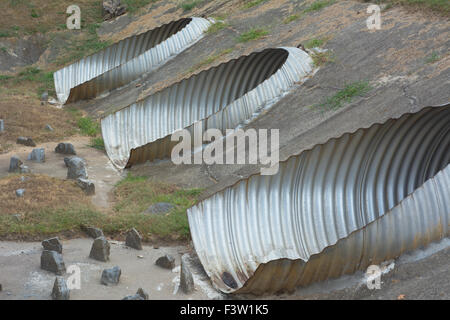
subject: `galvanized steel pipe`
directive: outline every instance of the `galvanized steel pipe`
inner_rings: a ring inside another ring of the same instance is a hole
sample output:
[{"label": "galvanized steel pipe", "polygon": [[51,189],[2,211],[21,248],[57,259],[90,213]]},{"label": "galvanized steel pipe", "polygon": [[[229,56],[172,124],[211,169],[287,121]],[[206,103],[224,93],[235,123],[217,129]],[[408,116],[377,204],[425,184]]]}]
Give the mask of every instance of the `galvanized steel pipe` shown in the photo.
[{"label": "galvanized steel pipe", "polygon": [[296,83],[304,79],[312,70],[312,60],[306,52],[296,48],[269,49],[236,59],[199,73],[103,118],[101,122],[103,138],[108,156],[117,167],[128,167],[137,163],[170,157],[171,151],[176,142],[171,141],[171,135],[177,130],[184,128],[192,132],[194,123],[200,121],[203,129],[216,128],[221,130],[232,129],[253,116],[257,111],[281,98],[283,94],[293,88]]},{"label": "galvanized steel pipe", "polygon": [[92,98],[116,88],[120,87],[136,79],[143,74],[152,70],[164,63],[172,56],[181,52],[203,37],[204,31],[212,24],[209,20],[202,18],[184,18],[161,26],[138,35],[127,38],[116,43],[99,52],[84,58],[54,73],[54,80],[56,92],[59,100],[63,103],[73,102],[78,100]]},{"label": "galvanized steel pipe", "polygon": [[272,176],[255,175],[202,201],[188,210],[190,229],[196,251],[206,271],[217,288],[225,292],[249,292],[258,294],[291,290],[298,286],[363,269],[371,264],[394,258],[405,252],[449,236],[450,198],[450,106],[430,108],[347,134],[292,157],[280,164],[279,172]]}]

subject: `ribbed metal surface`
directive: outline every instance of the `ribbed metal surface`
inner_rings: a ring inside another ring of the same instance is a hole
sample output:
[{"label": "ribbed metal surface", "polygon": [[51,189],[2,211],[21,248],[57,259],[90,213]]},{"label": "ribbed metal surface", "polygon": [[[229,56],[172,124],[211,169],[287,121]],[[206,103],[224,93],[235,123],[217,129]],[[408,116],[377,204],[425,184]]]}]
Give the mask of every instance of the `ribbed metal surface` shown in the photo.
[{"label": "ribbed metal surface", "polygon": [[199,120],[203,129],[214,128],[223,130],[235,128],[253,115],[260,109],[274,102],[312,71],[312,59],[302,50],[295,48],[279,48],[266,50],[233,60],[202,72],[103,118],[101,123],[103,137],[108,155],[115,165],[122,168],[145,161],[170,157],[171,150],[177,142],[170,142],[170,136],[177,130],[185,128],[193,132],[193,124]]},{"label": "ribbed metal surface", "polygon": [[137,78],[141,75],[154,69],[164,63],[172,56],[184,50],[201,38],[204,32],[211,24],[209,20],[201,18],[186,18],[172,22],[138,35],[127,38],[97,53],[87,57],[54,73],[55,88],[59,100],[63,103],[73,102],[82,99],[92,98],[100,94],[122,86]]},{"label": "ribbed metal surface", "polygon": [[334,139],[281,163],[278,174],[271,176],[255,175],[206,199],[188,210],[189,223],[196,251],[206,271],[218,288],[225,292],[233,292],[245,286],[240,292],[274,292],[351,272],[373,262],[397,256],[402,252],[449,235],[450,196],[450,151],[450,107],[428,108],[414,114],[410,114]]}]

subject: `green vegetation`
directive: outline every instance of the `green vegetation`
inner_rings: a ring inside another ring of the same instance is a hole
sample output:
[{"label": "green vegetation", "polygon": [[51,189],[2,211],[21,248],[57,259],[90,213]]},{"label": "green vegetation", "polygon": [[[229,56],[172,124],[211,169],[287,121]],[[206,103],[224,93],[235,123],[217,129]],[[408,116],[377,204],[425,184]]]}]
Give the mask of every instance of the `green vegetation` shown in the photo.
[{"label": "green vegetation", "polygon": [[27,67],[15,76],[0,75],[0,83],[3,85],[15,85],[20,84],[25,82],[29,82],[38,84],[37,94],[40,96],[44,91],[48,91],[50,95],[51,94],[55,94],[54,85],[53,72],[44,72],[38,68],[34,67]]},{"label": "green vegetation", "polygon": [[264,29],[258,28],[260,29],[253,28],[247,32],[243,33],[238,37],[237,41],[241,43],[247,42],[249,41],[256,40],[268,34],[268,31]]},{"label": "green vegetation", "polygon": [[102,137],[96,137],[91,139],[90,147],[103,151],[105,150],[104,141]]},{"label": "green vegetation", "polygon": [[158,1],[156,0],[122,0],[121,3],[127,7],[127,11],[132,14],[137,13],[140,8],[144,7],[149,4]]},{"label": "green vegetation", "polygon": [[326,40],[324,39],[313,38],[305,43],[304,46],[306,48],[311,48],[320,47],[324,44]]},{"label": "green vegetation", "polygon": [[284,22],[282,23],[287,24],[300,18],[302,16],[299,14],[294,14],[287,17],[287,18],[282,21]]},{"label": "green vegetation", "polygon": [[430,64],[438,61],[442,58],[441,57],[437,52],[432,52],[431,55],[428,56],[425,60],[425,62]]},{"label": "green vegetation", "polygon": [[210,34],[215,33],[223,29],[229,25],[224,22],[220,21],[218,21],[210,26],[205,32],[206,33]]},{"label": "green vegetation", "polygon": [[315,66],[318,67],[322,66],[330,62],[333,62],[334,60],[334,59],[331,52],[329,51],[324,51],[322,52],[316,52],[312,54],[311,55],[311,59],[312,57]]},{"label": "green vegetation", "polygon": [[203,1],[193,0],[186,0],[188,1],[183,1],[180,5],[180,6],[183,10],[185,12],[191,11],[192,9],[202,2]]},{"label": "green vegetation", "polygon": [[322,9],[335,3],[335,0],[318,0],[309,6],[303,11],[306,13],[316,11],[318,11]]},{"label": "green vegetation", "polygon": [[39,18],[40,16],[34,8],[32,10],[31,8],[31,12],[30,14],[32,18]]},{"label": "green vegetation", "polygon": [[250,1],[244,4],[243,7],[245,9],[251,8],[256,6],[264,2],[266,2],[269,0],[254,0]]},{"label": "green vegetation", "polygon": [[89,117],[82,117],[77,120],[77,124],[82,134],[85,135],[93,137],[97,136],[101,132],[99,123]]},{"label": "green vegetation", "polygon": [[338,91],[337,93],[332,96],[327,98],[325,102],[318,106],[322,108],[328,110],[334,110],[342,107],[342,104],[350,102],[354,97],[358,96],[362,96],[372,89],[367,81],[361,81],[359,82],[352,83],[348,85],[343,89]]}]

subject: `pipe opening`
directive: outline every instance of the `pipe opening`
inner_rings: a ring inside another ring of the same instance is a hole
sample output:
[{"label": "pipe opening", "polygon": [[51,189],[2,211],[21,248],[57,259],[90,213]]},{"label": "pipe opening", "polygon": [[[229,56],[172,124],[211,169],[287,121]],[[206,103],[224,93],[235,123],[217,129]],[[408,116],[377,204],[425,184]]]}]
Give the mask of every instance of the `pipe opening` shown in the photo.
[{"label": "pipe opening", "polygon": [[[304,52],[296,48],[269,49],[230,61],[202,72],[169,87],[110,115],[102,119],[102,131],[108,155],[117,167],[130,166],[137,163],[170,157],[171,151],[176,142],[170,142],[170,135],[177,130],[185,128],[190,129],[196,121],[203,121],[204,125],[225,130],[234,128],[252,115],[258,108],[279,97],[310,71],[312,63],[310,57]],[[214,121],[206,122],[214,116]]]},{"label": "pipe opening", "polygon": [[[221,277],[225,272],[238,282],[238,290],[246,285],[244,292],[275,292],[305,284],[365,268],[373,261],[382,261],[396,257],[402,253],[448,236],[448,224],[450,212],[450,106],[427,108],[414,113],[335,138],[282,162],[278,174],[271,176],[255,175],[211,196],[188,210],[190,228],[195,248],[205,269],[217,287],[224,292],[236,292]],[[325,249],[339,242],[339,251],[333,250],[333,256]],[[306,269],[299,268],[313,256],[315,261]],[[255,273],[260,265],[264,265],[263,271]],[[344,241],[351,234],[353,241]]]}]

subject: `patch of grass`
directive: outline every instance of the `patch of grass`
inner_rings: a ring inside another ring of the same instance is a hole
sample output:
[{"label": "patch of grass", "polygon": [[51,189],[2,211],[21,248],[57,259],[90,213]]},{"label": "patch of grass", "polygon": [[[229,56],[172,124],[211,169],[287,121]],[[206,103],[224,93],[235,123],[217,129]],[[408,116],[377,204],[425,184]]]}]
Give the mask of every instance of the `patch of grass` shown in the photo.
[{"label": "patch of grass", "polygon": [[259,39],[268,34],[268,31],[264,29],[259,28],[253,28],[247,32],[243,33],[238,37],[237,41],[241,43],[244,43],[250,41]]},{"label": "patch of grass", "polygon": [[311,48],[320,47],[325,43],[325,39],[323,39],[313,38],[305,43],[304,46],[306,48]]},{"label": "patch of grass", "polygon": [[362,81],[349,84],[344,88],[332,96],[327,98],[325,102],[318,106],[327,110],[334,110],[342,107],[342,104],[350,102],[354,97],[358,96],[362,96],[372,89],[367,81]]},{"label": "patch of grass", "polygon": [[96,138],[92,138],[90,143],[90,147],[103,151],[105,150],[104,141],[102,137],[94,137]]},{"label": "patch of grass", "polygon": [[0,38],[4,38],[2,37],[7,38],[13,36],[7,31],[2,30],[1,32],[0,30]]},{"label": "patch of grass", "polygon": [[205,33],[210,34],[212,34],[217,32],[223,29],[229,25],[225,22],[219,21],[210,26],[205,32]]},{"label": "patch of grass", "polygon": [[311,53],[311,57],[315,66],[318,67],[322,66],[330,62],[332,62],[335,60],[334,59],[331,52],[329,51],[325,51],[321,52],[316,52],[312,54]]},{"label": "patch of grass", "polygon": [[40,16],[34,8],[32,9],[31,10],[30,16],[33,18],[39,18]]},{"label": "patch of grass", "polygon": [[450,15],[450,1],[446,0],[374,0],[376,1],[370,0],[363,0],[363,2],[370,2],[378,4],[386,4],[384,11],[394,6],[399,6],[397,5],[404,6],[409,8],[418,9],[425,9],[433,11],[441,15],[448,16]]},{"label": "patch of grass", "polygon": [[428,56],[425,60],[425,62],[431,64],[440,60],[441,58],[441,56],[436,52],[432,52],[431,55]]},{"label": "patch of grass", "polygon": [[96,121],[89,117],[83,117],[78,119],[77,124],[80,129],[81,133],[88,136],[94,137],[100,134],[100,125]]},{"label": "patch of grass", "polygon": [[48,91],[50,95],[55,94],[53,72],[45,72],[36,67],[27,67],[14,76],[0,76],[0,83],[3,85],[9,85],[14,87],[19,84],[27,82],[36,84],[38,88],[37,89],[37,93],[39,97],[44,91]]},{"label": "patch of grass", "polygon": [[158,1],[156,0],[122,0],[121,3],[125,5],[127,7],[127,11],[132,14],[136,13],[137,12],[143,7],[147,6],[149,4]]},{"label": "patch of grass", "polygon": [[250,1],[244,4],[243,7],[244,9],[248,9],[256,6],[260,4],[269,1],[267,0],[254,0]]},{"label": "patch of grass", "polygon": [[284,22],[282,23],[287,24],[296,20],[300,18],[302,16],[299,14],[294,14],[287,17],[287,18],[282,21]]},{"label": "patch of grass", "polygon": [[191,0],[186,0],[188,1],[183,1],[180,5],[180,6],[183,10],[185,12],[191,11],[192,9],[202,2],[203,1],[199,1],[195,0],[193,1]]},{"label": "patch of grass", "polygon": [[318,11],[322,9],[335,3],[335,0],[318,0],[313,3],[305,9],[304,10],[305,13],[311,12]]}]

